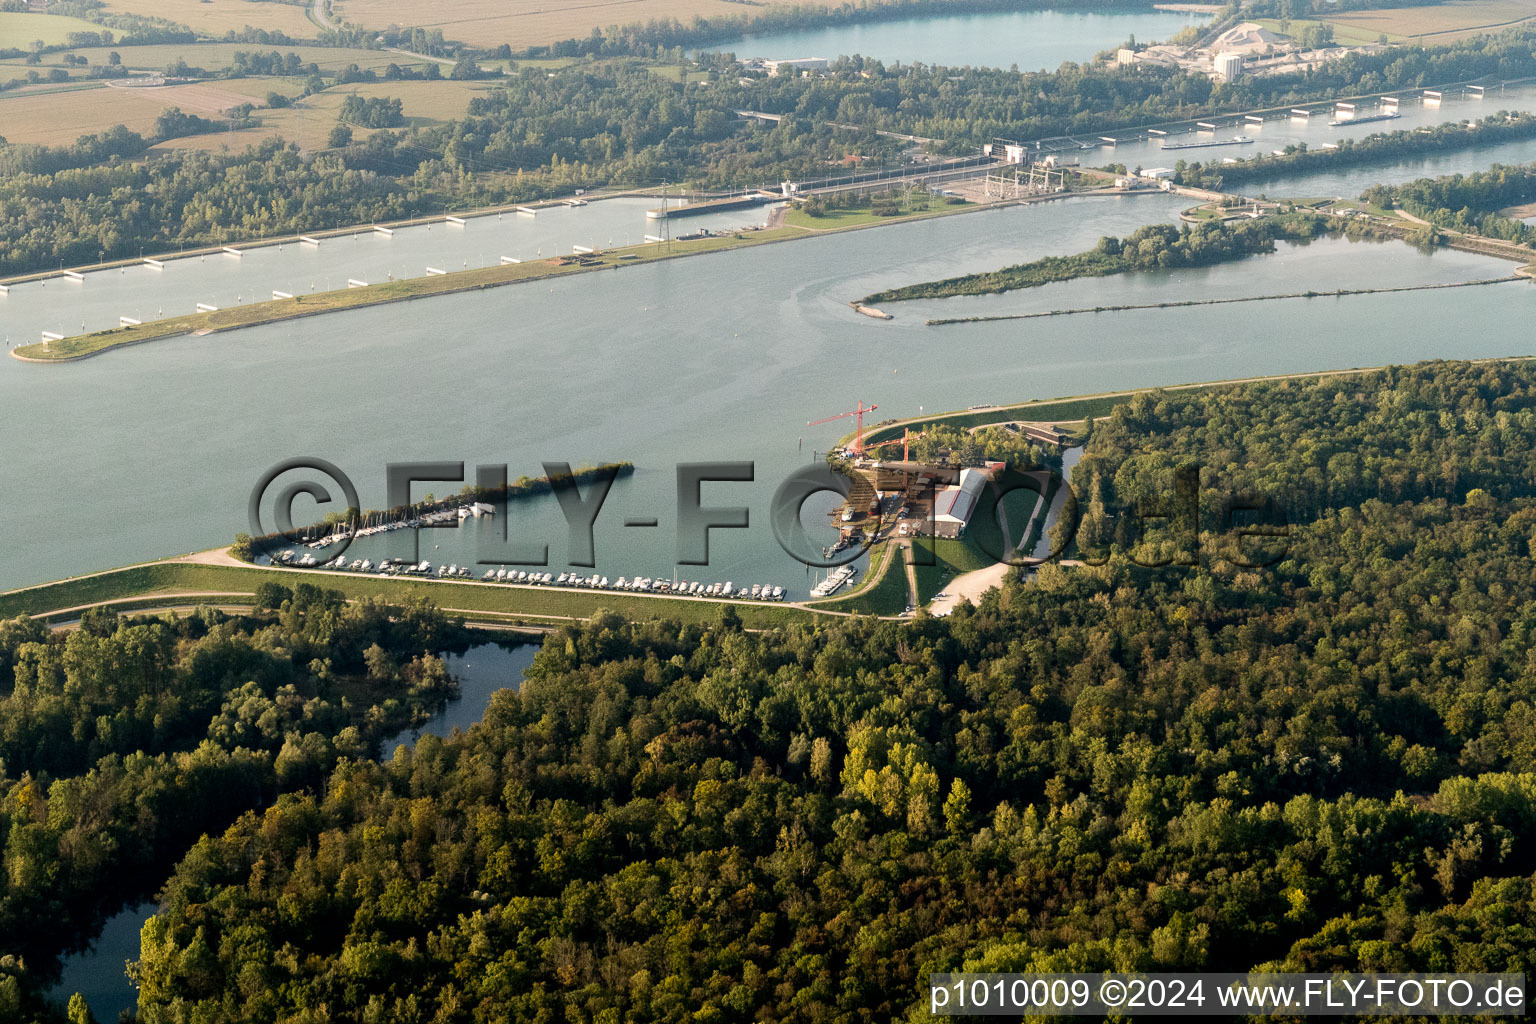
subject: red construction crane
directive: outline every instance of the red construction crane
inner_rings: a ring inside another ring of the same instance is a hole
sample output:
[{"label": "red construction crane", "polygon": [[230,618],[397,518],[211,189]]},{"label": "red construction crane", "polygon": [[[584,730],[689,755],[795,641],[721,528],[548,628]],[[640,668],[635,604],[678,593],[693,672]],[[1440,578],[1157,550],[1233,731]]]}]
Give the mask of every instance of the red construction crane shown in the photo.
[{"label": "red construction crane", "polygon": [[909,452],[910,428],[907,428],[901,437],[891,439],[875,443],[865,446],[864,451],[868,452],[885,446],[899,443],[903,445],[903,452],[902,461],[905,462],[909,461]]},{"label": "red construction crane", "polygon": [[807,426],[819,425],[850,416],[857,416],[857,422],[855,440],[852,449],[855,455],[862,455],[864,450],[862,420],[864,413],[875,411],[879,407],[873,404],[867,407],[863,406],[862,400],[859,400],[857,409],[818,420],[809,422]]}]

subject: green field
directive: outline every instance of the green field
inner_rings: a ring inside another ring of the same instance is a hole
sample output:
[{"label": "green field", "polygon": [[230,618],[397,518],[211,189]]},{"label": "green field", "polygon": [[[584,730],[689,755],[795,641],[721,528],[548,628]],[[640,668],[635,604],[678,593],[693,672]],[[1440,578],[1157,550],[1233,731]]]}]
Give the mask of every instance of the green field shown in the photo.
[{"label": "green field", "polygon": [[[441,608],[513,621],[525,616],[528,622],[585,618],[604,608],[633,620],[666,619],[703,623],[713,621],[727,602],[647,597],[614,593],[497,586],[466,582],[397,579],[336,573],[295,572],[290,570],[167,562],[136,566],[0,595],[0,619],[24,615],[35,615],[107,601],[160,596],[162,601],[135,601],[136,606],[211,603],[246,603],[240,596],[227,599],[224,595],[251,595],[262,582],[272,581],[291,587],[303,581],[344,593],[349,599],[382,598],[397,604],[415,597],[428,597]],[[729,603],[750,628],[768,628],[812,620],[815,614],[796,607]],[[219,597],[176,597],[183,593],[217,593]]]},{"label": "green field", "polygon": [[101,30],[101,26],[76,18],[61,16],[25,13],[0,13],[0,48],[30,49],[35,41],[41,40],[45,45],[61,45],[66,43],[69,32],[96,32]]},{"label": "green field", "polygon": [[899,615],[905,610],[908,598],[907,580],[900,545],[888,542],[880,544],[875,555],[873,582],[846,596],[812,604],[817,609],[883,616]]},{"label": "green field", "polygon": [[[1294,19],[1288,22],[1288,31],[1282,31],[1280,21],[1275,19],[1255,19],[1255,23],[1272,32],[1295,37],[1307,27],[1328,24],[1333,30],[1333,41],[1334,45],[1353,46],[1376,45],[1382,33],[1340,23],[1330,20],[1326,22],[1304,19]],[[1388,33],[1388,42],[1402,42],[1405,38]]]},{"label": "green field", "polygon": [[[914,556],[920,603],[925,605],[941,592],[948,583],[957,576],[996,564],[996,560],[983,552],[968,539],[921,538],[914,541]],[[932,561],[931,565],[924,565],[923,561]]]},{"label": "green field", "polygon": [[[1059,423],[1106,415],[1117,404],[1125,400],[1125,394],[1094,397],[1031,402],[982,410],[941,414],[925,418],[921,422],[911,421],[885,425],[867,430],[865,438],[866,444],[900,437],[909,426],[916,434],[936,426],[964,429],[1017,420],[1036,422]],[[850,435],[840,443],[848,443],[853,439]]]}]

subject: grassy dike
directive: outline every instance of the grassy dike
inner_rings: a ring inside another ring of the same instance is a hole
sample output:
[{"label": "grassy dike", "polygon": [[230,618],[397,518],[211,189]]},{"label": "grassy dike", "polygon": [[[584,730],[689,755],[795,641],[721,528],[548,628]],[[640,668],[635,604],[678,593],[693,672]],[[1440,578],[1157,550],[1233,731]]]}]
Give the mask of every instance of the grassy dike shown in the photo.
[{"label": "grassy dike", "polygon": [[632,620],[667,619],[701,623],[713,621],[725,605],[733,608],[749,628],[770,628],[814,620],[816,614],[795,606],[660,597],[453,581],[395,579],[330,572],[312,572],[245,566],[210,565],[184,562],[154,562],[0,594],[0,619],[32,614],[57,620],[79,617],[63,610],[105,602],[126,602],[120,608],[178,605],[250,603],[259,584],[271,581],[289,587],[305,582],[342,592],[350,600],[381,598],[396,604],[423,596],[445,609],[499,621],[525,618],[531,624],[588,617],[603,608]]},{"label": "grassy dike", "polygon": [[211,334],[328,313],[625,267],[837,233],[995,208],[1013,203],[981,205],[967,203],[896,216],[809,227],[790,225],[671,243],[669,251],[654,243],[605,250],[590,257],[588,265],[564,264],[557,258],[460,271],[252,303],[68,337],[63,340],[20,346],[9,353],[24,362],[47,363],[75,361],[117,348],[173,337]]}]

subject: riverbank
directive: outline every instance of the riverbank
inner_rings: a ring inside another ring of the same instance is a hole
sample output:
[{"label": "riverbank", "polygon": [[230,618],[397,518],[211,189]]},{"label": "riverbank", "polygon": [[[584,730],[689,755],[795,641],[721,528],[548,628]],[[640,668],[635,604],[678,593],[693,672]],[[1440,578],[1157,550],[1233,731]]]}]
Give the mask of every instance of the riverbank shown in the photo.
[{"label": "riverbank", "polygon": [[[1157,387],[1147,387],[1034,400],[1018,404],[975,406],[968,409],[894,420],[876,425],[865,431],[865,445],[902,436],[908,428],[916,432],[934,426],[968,429],[1007,422],[1054,424],[1080,423],[1084,419],[1106,415],[1115,405],[1141,394],[1163,391],[1177,391],[1215,388],[1254,383],[1293,380],[1316,380],[1376,373],[1388,369],[1390,364],[1345,369],[1232,378]],[[1532,355],[1511,355],[1459,361],[1475,365],[1536,360]],[[849,434],[838,442],[839,447],[852,443],[853,435]]]},{"label": "riverbank", "polygon": [[1322,217],[1309,211],[1233,221],[1203,220],[1189,233],[1173,225],[1157,224],[1144,226],[1125,239],[1103,238],[1096,249],[1069,256],[1048,256],[1025,264],[889,289],[869,295],[852,304],[860,310],[873,304],[994,294],[1083,278],[1112,276],[1136,271],[1206,267],[1273,251],[1276,239],[1305,240],[1339,229]]},{"label": "riverbank", "polygon": [[301,581],[337,591],[354,600],[381,598],[395,605],[424,597],[481,625],[534,626],[588,618],[604,609],[634,620],[670,618],[700,624],[714,621],[724,607],[731,607],[749,627],[769,628],[811,621],[818,612],[793,604],[599,592],[550,586],[536,587],[465,580],[408,580],[319,570],[266,568],[252,565],[210,564],[198,554],[184,557],[136,565],[0,593],[0,620],[25,615],[51,622],[77,618],[85,608],[104,605],[127,611],[142,608],[206,603],[227,606],[253,605],[257,588],[268,581],[290,587]]}]

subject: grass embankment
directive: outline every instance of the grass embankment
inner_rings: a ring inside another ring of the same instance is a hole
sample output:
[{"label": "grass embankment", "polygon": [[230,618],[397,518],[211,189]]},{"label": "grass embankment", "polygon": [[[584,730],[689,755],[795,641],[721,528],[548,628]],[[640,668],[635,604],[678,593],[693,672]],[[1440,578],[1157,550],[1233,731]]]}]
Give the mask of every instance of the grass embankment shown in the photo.
[{"label": "grass embankment", "polygon": [[860,301],[870,304],[993,294],[1086,277],[1103,277],[1134,271],[1208,266],[1273,251],[1276,238],[1313,238],[1329,229],[1325,220],[1314,213],[1303,213],[1227,223],[1213,221],[1192,226],[1183,231],[1171,224],[1144,225],[1126,239],[1104,238],[1096,249],[1069,256],[1052,256],[1002,269],[910,285],[874,293]]},{"label": "grass embankment", "polygon": [[920,603],[925,605],[944,589],[949,582],[958,576],[996,564],[996,560],[982,551],[968,539],[920,538],[914,541],[915,569]]},{"label": "grass embankment", "polygon": [[[510,587],[468,582],[395,579],[337,573],[167,562],[142,565],[0,594],[0,618],[33,615],[128,598],[143,598],[133,604],[244,604],[263,581],[291,587],[303,582],[342,592],[349,599],[381,598],[399,604],[415,597],[427,597],[443,608],[516,621],[521,616],[533,623],[551,619],[585,618],[604,608],[634,620],[673,619],[688,622],[711,622],[728,603],[749,627],[770,628],[810,620],[814,614],[795,607],[565,590],[553,588]],[[187,594],[213,594],[217,597],[178,597]]]},{"label": "grass embankment", "polygon": [[[1040,401],[1036,400],[1021,404],[939,414],[880,426],[866,432],[866,444],[901,437],[904,430],[910,428],[915,436],[937,426],[965,429],[1007,422],[1062,423],[1107,415],[1112,408],[1134,392],[1124,392],[1110,395]],[[840,443],[852,443],[851,434]]]},{"label": "grass embankment", "polygon": [[326,313],[563,276],[774,241],[800,234],[794,229],[772,229],[672,243],[670,251],[654,244],[604,251],[581,263],[552,259],[482,268],[298,296],[292,299],[277,299],[117,328],[16,348],[11,355],[24,360],[46,362],[79,359],[113,348],[170,337],[225,331]]},{"label": "grass embankment", "polygon": [[878,545],[874,557],[873,572],[869,572],[856,590],[842,596],[810,604],[815,609],[873,615],[899,615],[906,609],[908,590],[901,545],[887,540]]}]

